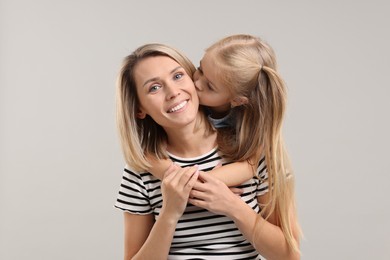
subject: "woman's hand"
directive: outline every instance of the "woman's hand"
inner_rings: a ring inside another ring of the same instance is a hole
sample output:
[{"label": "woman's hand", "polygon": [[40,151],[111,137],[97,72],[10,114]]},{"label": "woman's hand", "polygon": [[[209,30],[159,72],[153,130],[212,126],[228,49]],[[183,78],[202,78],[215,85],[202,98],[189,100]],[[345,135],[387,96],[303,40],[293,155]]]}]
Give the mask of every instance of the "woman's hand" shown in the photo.
[{"label": "woman's hand", "polygon": [[173,218],[173,220],[178,220],[182,215],[186,207],[188,200],[190,192],[197,181],[199,173],[198,166],[182,168],[174,164],[172,164],[165,173],[164,176],[161,187],[163,200],[162,213],[169,216]]},{"label": "woman's hand", "polygon": [[230,188],[226,186],[226,184],[207,173],[203,172],[199,172],[199,178],[201,181],[196,182],[190,194],[189,202],[194,205],[200,207],[204,208],[216,214],[220,214],[225,215],[229,217],[233,212],[229,212],[232,208],[233,203],[244,203],[238,195],[242,193],[242,190],[237,188]]}]

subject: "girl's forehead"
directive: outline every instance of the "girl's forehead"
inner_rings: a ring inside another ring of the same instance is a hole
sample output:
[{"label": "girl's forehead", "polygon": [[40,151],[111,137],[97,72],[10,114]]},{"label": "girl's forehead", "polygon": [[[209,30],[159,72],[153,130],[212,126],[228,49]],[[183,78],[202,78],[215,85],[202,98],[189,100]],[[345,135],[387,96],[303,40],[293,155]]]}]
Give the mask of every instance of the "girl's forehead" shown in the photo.
[{"label": "girl's forehead", "polygon": [[215,51],[214,51],[208,50],[210,51],[206,51],[203,57],[203,59],[210,59],[212,61],[216,58],[216,54]]},{"label": "girl's forehead", "polygon": [[215,85],[218,84],[219,79],[217,73],[218,69],[217,69],[215,60],[212,55],[205,54],[203,58],[200,62],[200,67],[204,75],[207,79],[210,82]]}]

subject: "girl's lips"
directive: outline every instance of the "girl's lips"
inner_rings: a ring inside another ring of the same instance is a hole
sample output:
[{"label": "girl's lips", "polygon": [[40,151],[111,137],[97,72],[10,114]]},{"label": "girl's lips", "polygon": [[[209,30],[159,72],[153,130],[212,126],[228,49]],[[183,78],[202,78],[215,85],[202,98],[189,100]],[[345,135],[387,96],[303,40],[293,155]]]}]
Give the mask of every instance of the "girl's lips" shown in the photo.
[{"label": "girl's lips", "polygon": [[167,113],[172,113],[179,110],[185,106],[188,102],[188,100],[183,100],[185,101],[181,101],[180,103],[169,109],[168,109]]}]

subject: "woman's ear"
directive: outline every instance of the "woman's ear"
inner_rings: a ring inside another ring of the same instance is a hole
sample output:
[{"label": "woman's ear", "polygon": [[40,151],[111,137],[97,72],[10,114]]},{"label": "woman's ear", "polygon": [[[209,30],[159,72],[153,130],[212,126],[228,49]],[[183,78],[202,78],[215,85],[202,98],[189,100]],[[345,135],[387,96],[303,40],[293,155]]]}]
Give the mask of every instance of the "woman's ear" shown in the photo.
[{"label": "woman's ear", "polygon": [[140,110],[138,110],[137,114],[137,118],[142,119],[144,119],[146,117],[146,113],[144,111]]},{"label": "woman's ear", "polygon": [[231,107],[234,107],[243,105],[248,103],[248,98],[243,96],[239,96],[235,98],[231,101]]}]

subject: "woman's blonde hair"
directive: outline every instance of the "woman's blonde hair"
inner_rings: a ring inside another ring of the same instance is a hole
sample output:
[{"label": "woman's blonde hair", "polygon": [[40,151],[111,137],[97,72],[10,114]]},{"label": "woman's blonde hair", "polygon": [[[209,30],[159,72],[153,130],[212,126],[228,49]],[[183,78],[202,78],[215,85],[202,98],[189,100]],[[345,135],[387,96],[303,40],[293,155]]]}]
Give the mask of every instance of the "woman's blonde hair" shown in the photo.
[{"label": "woman's blonde hair", "polygon": [[117,81],[116,104],[117,102],[117,125],[120,137],[123,152],[126,163],[133,169],[139,171],[143,171],[150,167],[145,155],[149,154],[153,155],[160,159],[168,157],[165,149],[165,145],[167,141],[167,136],[163,128],[159,125],[148,115],[143,119],[137,118],[137,113],[140,106],[134,75],[134,71],[138,63],[147,57],[164,56],[171,58],[180,64],[184,69],[188,75],[192,79],[195,68],[191,61],[183,54],[177,50],[164,44],[147,44],[138,48],[124,59]]},{"label": "woman's blonde hair", "polygon": [[268,173],[269,193],[270,201],[262,210],[265,218],[269,217],[271,213],[275,214],[277,221],[283,232],[290,248],[299,251],[298,243],[293,234],[294,231],[290,222],[291,214],[295,214],[294,185],[291,170],[282,137],[282,126],[286,104],[286,88],[284,82],[278,72],[276,59],[273,49],[259,38],[249,35],[234,35],[222,39],[206,49],[206,54],[210,53],[214,59],[216,74],[221,83],[234,97],[242,96],[247,98],[248,102],[242,106],[235,108],[237,110],[236,127],[230,131],[223,130],[218,132],[219,138],[218,144],[221,152],[227,158],[234,161],[250,160],[260,152],[265,156]]}]

